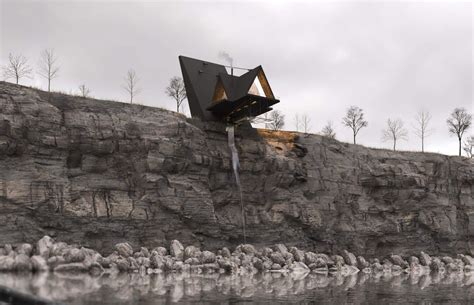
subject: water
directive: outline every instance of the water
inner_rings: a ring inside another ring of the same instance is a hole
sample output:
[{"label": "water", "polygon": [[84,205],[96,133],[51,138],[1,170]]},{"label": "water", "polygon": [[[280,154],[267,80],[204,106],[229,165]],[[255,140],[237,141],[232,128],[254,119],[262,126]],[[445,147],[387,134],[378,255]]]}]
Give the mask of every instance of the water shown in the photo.
[{"label": "water", "polygon": [[246,222],[244,204],[243,205],[242,189],[238,169],[239,171],[240,164],[238,155],[238,151],[235,145],[235,138],[234,133],[235,125],[230,125],[226,128],[228,135],[228,145],[231,151],[232,165],[234,175],[239,194],[241,208],[242,226],[242,231],[244,242],[246,244]]},{"label": "water", "polygon": [[61,275],[50,273],[31,275],[0,274],[0,284],[28,293],[67,304],[112,304],[116,305],[127,304],[143,305],[160,304],[274,304],[387,304],[474,304],[474,275],[461,273],[437,274],[419,276],[406,274],[395,275],[389,274],[366,275],[361,273],[344,277],[340,275],[290,274],[267,273],[254,275],[196,274],[163,274],[141,275],[137,273],[131,274],[105,274],[99,277],[94,277],[87,275]]}]

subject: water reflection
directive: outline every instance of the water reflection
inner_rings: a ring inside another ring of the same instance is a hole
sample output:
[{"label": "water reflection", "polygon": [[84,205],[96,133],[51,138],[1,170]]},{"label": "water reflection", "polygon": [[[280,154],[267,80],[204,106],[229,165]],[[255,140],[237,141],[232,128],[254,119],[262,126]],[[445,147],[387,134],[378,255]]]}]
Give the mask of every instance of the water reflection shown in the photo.
[{"label": "water reflection", "polygon": [[71,304],[164,304],[172,302],[193,303],[249,303],[262,304],[318,301],[318,304],[378,304],[385,302],[392,304],[406,304],[408,300],[415,303],[432,304],[469,304],[474,297],[474,273],[459,273],[414,274],[397,274],[388,273],[368,274],[360,273],[348,276],[336,275],[266,273],[252,275],[201,274],[179,273],[143,275],[137,274],[105,274],[99,277],[94,277],[87,275],[67,275],[47,273],[18,275],[12,274],[0,274],[0,284],[45,298]]}]

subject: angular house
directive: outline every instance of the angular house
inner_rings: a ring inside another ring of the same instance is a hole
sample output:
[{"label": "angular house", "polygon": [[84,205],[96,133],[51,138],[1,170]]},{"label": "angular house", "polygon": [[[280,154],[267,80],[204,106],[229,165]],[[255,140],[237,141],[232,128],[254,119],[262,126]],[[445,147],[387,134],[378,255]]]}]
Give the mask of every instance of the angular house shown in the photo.
[{"label": "angular house", "polygon": [[230,123],[236,123],[245,119],[255,117],[272,110],[271,106],[279,102],[274,95],[263,70],[261,66],[249,70],[245,73],[239,76],[233,75],[233,69],[229,75],[225,66],[205,61],[182,56],[179,56],[179,59],[188,100],[190,110],[193,117],[197,117],[207,121],[220,121]]}]

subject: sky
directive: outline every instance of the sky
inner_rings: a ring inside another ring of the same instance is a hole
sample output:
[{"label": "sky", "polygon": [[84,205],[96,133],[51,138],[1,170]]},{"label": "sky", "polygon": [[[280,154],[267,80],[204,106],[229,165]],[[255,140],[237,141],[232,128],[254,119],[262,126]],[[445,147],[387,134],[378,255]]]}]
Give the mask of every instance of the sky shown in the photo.
[{"label": "sky", "polygon": [[[420,141],[414,133],[415,115],[420,109],[431,112],[431,136],[426,139],[425,150],[453,155],[457,153],[457,139],[448,133],[446,119],[455,107],[465,107],[470,113],[474,112],[473,87],[473,3],[468,1],[241,1],[52,1],[0,0],[0,65],[5,66],[9,53],[22,54],[28,58],[31,66],[37,71],[40,52],[45,49],[54,49],[60,66],[59,77],[52,82],[52,89],[69,93],[78,93],[78,85],[85,84],[95,98],[127,101],[127,94],[122,87],[127,70],[134,69],[138,75],[141,92],[137,99],[141,104],[175,110],[175,104],[164,92],[170,78],[181,75],[178,56],[183,55],[213,62],[226,63],[218,54],[222,51],[229,53],[235,66],[250,68],[262,65],[274,93],[282,101],[275,107],[285,115],[285,130],[295,130],[294,116],[306,114],[311,120],[311,132],[319,133],[329,120],[333,122],[338,140],[352,142],[352,131],[341,124],[348,106],[355,105],[364,110],[369,126],[361,130],[357,138],[359,144],[373,147],[390,148],[392,144],[381,140],[387,119],[402,119],[408,132],[408,140],[397,143],[400,150],[420,150]],[[19,83],[47,89],[47,82],[35,73],[32,79],[23,79]],[[465,135],[474,134],[474,126]]]}]

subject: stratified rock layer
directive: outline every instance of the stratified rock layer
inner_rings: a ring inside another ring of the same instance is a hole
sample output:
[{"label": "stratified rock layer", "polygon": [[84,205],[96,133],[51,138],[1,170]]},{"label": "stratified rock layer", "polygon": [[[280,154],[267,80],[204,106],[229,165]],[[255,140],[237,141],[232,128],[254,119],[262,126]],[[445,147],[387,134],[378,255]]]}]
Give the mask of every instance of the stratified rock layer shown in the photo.
[{"label": "stratified rock layer", "polygon": [[[189,120],[178,114],[161,109],[54,94],[0,82],[0,244],[9,243],[34,242],[44,235],[111,253],[115,244],[127,241],[133,246],[142,245],[151,249],[159,245],[167,244],[176,239],[208,250],[242,243],[240,203],[232,172],[225,126]],[[257,131],[247,127],[238,127],[236,140],[241,162],[241,178],[247,225],[247,242],[260,246],[281,243],[319,252],[333,253],[348,249],[357,255],[369,257],[397,254],[408,256],[422,251],[432,254],[474,253],[474,164],[469,159],[432,154],[392,152],[342,143],[319,136],[282,132]]]}]

